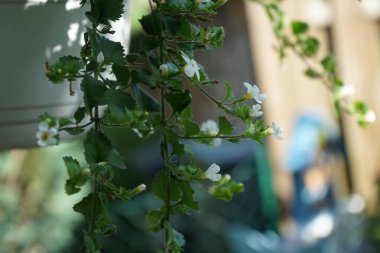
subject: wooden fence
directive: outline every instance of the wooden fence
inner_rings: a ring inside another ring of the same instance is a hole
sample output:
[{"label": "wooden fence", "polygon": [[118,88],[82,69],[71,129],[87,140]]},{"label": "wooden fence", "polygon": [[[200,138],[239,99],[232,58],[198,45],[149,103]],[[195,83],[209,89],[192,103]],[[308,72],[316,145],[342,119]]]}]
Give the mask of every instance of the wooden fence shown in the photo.
[{"label": "wooden fence", "polygon": [[[277,120],[284,128],[284,136],[285,140],[281,142],[271,139],[270,144],[277,191],[281,199],[289,199],[292,191],[289,175],[284,172],[284,158],[286,154],[292,127],[297,115],[304,111],[321,108],[334,117],[332,96],[322,84],[302,76],[305,68],[300,59],[290,53],[288,57],[282,65],[278,56],[272,47],[276,42],[270,23],[263,10],[258,4],[247,1],[245,5],[256,75],[260,86],[270,96],[264,107],[267,115],[267,120]],[[329,27],[312,29],[312,34],[320,40],[322,45],[320,57],[324,57],[328,51],[329,41],[338,63],[339,74],[345,82],[354,85],[356,91],[353,98],[366,101],[379,116],[380,109],[380,27],[378,22],[365,15],[360,5],[364,3],[354,0],[330,0],[332,14],[333,18]],[[375,182],[380,170],[380,149],[379,120],[365,129],[360,129],[353,116],[344,116],[344,129],[353,181],[353,191],[364,196],[368,203],[373,203],[376,196]],[[306,20],[305,11],[306,5],[315,0],[290,0],[283,2],[283,7],[290,19]],[[341,193],[348,192],[344,186],[345,179],[341,163],[334,173]]]}]

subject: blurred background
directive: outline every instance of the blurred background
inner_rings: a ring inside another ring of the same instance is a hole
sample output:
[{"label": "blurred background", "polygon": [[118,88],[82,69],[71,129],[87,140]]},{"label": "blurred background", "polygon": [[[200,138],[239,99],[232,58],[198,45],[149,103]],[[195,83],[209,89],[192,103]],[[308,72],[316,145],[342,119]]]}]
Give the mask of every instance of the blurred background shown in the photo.
[{"label": "blurred background", "polygon": [[[174,219],[175,227],[187,237],[185,252],[236,253],[295,253],[302,252],[321,253],[380,252],[380,220],[378,176],[380,169],[380,149],[379,122],[375,123],[362,130],[351,116],[338,118],[334,111],[332,95],[322,85],[303,76],[304,66],[301,60],[290,53],[283,63],[273,49],[276,42],[269,21],[261,7],[249,1],[231,0],[219,11],[212,24],[226,27],[225,48],[209,52],[199,52],[197,59],[205,68],[211,78],[231,81],[235,94],[244,94],[243,81],[257,84],[269,97],[263,106],[267,123],[276,120],[284,129],[284,141],[269,138],[263,146],[248,140],[239,145],[224,142],[220,148],[212,149],[206,146],[189,142],[199,163],[205,166],[215,161],[226,172],[246,185],[246,190],[228,203],[213,199],[201,189],[196,192],[202,211],[189,217]],[[63,191],[67,174],[61,156],[74,156],[84,165],[82,139],[65,139],[59,146],[41,149],[35,147],[35,134],[39,115],[46,111],[57,116],[70,116],[80,102],[80,89],[76,86],[77,95],[71,98],[67,85],[50,85],[44,76],[45,60],[52,62],[62,55],[78,53],[86,23],[82,10],[76,8],[79,1],[15,0],[0,0],[0,20],[3,24],[0,45],[0,158],[0,253],[66,253],[77,252],[81,245],[82,231],[86,225],[81,216],[72,210],[72,206],[86,194],[86,190],[76,196],[67,196]],[[362,99],[372,107],[377,115],[380,110],[380,27],[380,0],[289,0],[282,3],[289,18],[307,21],[322,45],[321,57],[330,52],[336,56],[339,74],[343,80],[354,87],[356,93],[348,100]],[[113,201],[110,212],[119,229],[117,235],[104,239],[104,252],[155,252],[161,241],[160,235],[146,232],[145,212],[160,205],[159,200],[148,192],[127,203]],[[143,183],[149,186],[153,175],[162,167],[158,147],[158,140],[143,141],[130,131],[109,129],[105,132],[122,154],[128,157],[128,170],[118,172],[115,177],[120,184],[131,186]],[[138,50],[142,31],[137,20],[148,10],[147,1],[132,0],[127,3],[128,12],[117,26],[117,38],[132,52]],[[194,114],[199,123],[211,118],[216,120],[219,111],[206,101],[202,95],[194,91]],[[224,88],[213,88],[216,95],[224,96]]]}]

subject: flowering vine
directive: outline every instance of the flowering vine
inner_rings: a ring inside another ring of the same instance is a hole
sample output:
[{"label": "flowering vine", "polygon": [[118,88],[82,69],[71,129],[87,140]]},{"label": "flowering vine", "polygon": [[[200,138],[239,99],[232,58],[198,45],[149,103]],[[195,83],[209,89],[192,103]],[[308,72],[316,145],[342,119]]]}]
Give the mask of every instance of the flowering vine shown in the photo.
[{"label": "flowering vine", "polygon": [[[81,49],[80,56],[65,56],[46,68],[46,75],[52,83],[61,84],[68,80],[70,91],[72,81],[80,80],[84,104],[77,109],[72,118],[57,119],[47,114],[42,115],[37,135],[39,145],[44,146],[58,144],[59,132],[64,131],[72,135],[85,134],[84,145],[86,165],[82,165],[72,157],[63,157],[69,176],[65,186],[66,192],[72,194],[79,192],[82,186],[91,181],[92,188],[91,193],[74,206],[74,211],[82,213],[90,225],[84,233],[84,250],[91,253],[100,252],[101,248],[99,237],[114,234],[117,230],[110,220],[107,209],[108,202],[116,198],[128,201],[146,189],[146,184],[128,187],[113,184],[112,178],[115,170],[126,168],[125,161],[103,131],[110,127],[129,128],[142,138],[148,138],[157,133],[160,137],[161,156],[166,167],[155,175],[150,189],[162,202],[162,206],[155,210],[150,210],[146,215],[150,231],[163,233],[165,238],[161,252],[182,252],[185,241],[182,235],[172,226],[171,216],[188,215],[200,208],[194,196],[194,187],[200,185],[215,197],[226,201],[231,200],[234,194],[242,192],[245,188],[241,183],[236,182],[215,163],[206,168],[199,167],[193,159],[186,141],[191,140],[217,147],[221,145],[223,140],[238,143],[243,137],[260,142],[270,134],[282,140],[282,128],[275,123],[270,124],[264,123],[262,107],[267,96],[261,93],[258,87],[247,82],[243,83],[247,90],[245,94],[234,96],[230,82],[209,79],[203,66],[195,60],[194,52],[198,50],[219,48],[223,46],[224,31],[222,27],[203,25],[211,20],[217,9],[226,3],[226,0],[205,0],[201,1],[187,0],[148,0],[151,8],[151,13],[139,19],[145,33],[139,51],[126,54],[121,44],[107,39],[106,34],[113,34],[111,22],[120,18],[123,13],[123,0],[81,0],[81,6],[88,9],[86,16],[91,24],[84,35],[85,44]],[[198,90],[224,113],[218,117],[216,121],[210,119],[200,125],[193,120],[193,114],[191,108],[193,89]],[[224,84],[225,94],[224,99],[217,99],[204,87]],[[230,117],[239,118],[245,125],[245,129],[238,134],[230,121]],[[334,75],[329,57],[323,65],[330,75]],[[273,8],[263,1],[259,1],[271,13]],[[151,95],[152,90],[160,94],[158,100]],[[295,34],[303,34],[302,28],[296,28]]]}]

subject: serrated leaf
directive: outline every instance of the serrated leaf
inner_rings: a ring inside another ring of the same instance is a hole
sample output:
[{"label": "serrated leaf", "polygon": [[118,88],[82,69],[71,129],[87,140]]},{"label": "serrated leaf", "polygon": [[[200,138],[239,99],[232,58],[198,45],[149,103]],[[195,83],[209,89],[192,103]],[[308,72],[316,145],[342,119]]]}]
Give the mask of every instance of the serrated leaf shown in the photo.
[{"label": "serrated leaf", "polygon": [[146,33],[150,35],[159,35],[160,33],[160,22],[161,22],[157,14],[157,11],[153,10],[155,11],[152,12],[148,15],[143,16],[139,21],[143,28]]},{"label": "serrated leaf", "polygon": [[63,56],[54,64],[50,66],[48,66],[45,73],[48,78],[51,82],[56,84],[61,83],[65,80],[65,77],[73,79],[75,79],[75,77],[78,73],[84,66],[84,65],[80,58],[71,56]]},{"label": "serrated leaf", "polygon": [[184,123],[185,135],[186,136],[191,136],[199,134],[200,130],[200,129],[197,123],[193,121],[189,120],[184,120],[183,125]]},{"label": "serrated leaf", "polygon": [[122,112],[124,112],[126,108],[130,110],[131,110],[135,109],[136,105],[136,103],[132,96],[128,93],[124,92],[120,90],[113,89],[109,89],[108,91],[107,89],[106,95],[107,105],[110,107],[114,107],[113,110],[117,109],[118,110]]},{"label": "serrated leaf", "polygon": [[220,116],[219,119],[219,131],[217,135],[228,135],[232,133],[234,129],[233,125],[231,124],[225,116]]},{"label": "serrated leaf", "polygon": [[130,73],[128,67],[124,66],[121,66],[117,64],[113,64],[112,69],[113,72],[116,77],[117,81],[121,84],[124,85],[128,84],[130,77]]},{"label": "serrated leaf", "polygon": [[84,100],[85,106],[88,112],[92,112],[90,110],[96,106],[104,105],[106,104],[105,93],[107,89],[105,85],[101,82],[97,80],[90,76],[87,76],[83,78],[81,85],[81,89],[83,92],[84,96]]},{"label": "serrated leaf", "polygon": [[64,162],[68,172],[68,174],[70,178],[74,178],[81,173],[81,168],[79,162],[75,159],[71,157],[63,157]]},{"label": "serrated leaf", "polygon": [[123,0],[94,0],[95,6],[94,5],[95,16],[98,21],[103,24],[109,25],[109,21],[107,20],[115,21],[122,17],[122,15],[124,11],[124,7]]},{"label": "serrated leaf", "polygon": [[125,61],[124,54],[124,49],[120,42],[115,42],[108,39],[104,37],[100,37],[99,40],[101,50],[104,56],[104,62],[107,63],[115,63],[119,65],[124,65]]},{"label": "serrated leaf", "polygon": [[74,114],[74,118],[77,124],[81,122],[84,119],[86,111],[85,107],[79,107],[75,112]]},{"label": "serrated leaf", "polygon": [[104,134],[94,129],[91,129],[88,133],[85,140],[84,139],[85,158],[87,162],[91,168],[97,168],[98,163],[107,163],[111,155],[112,151],[112,147],[111,143],[106,137]]},{"label": "serrated leaf", "polygon": [[95,218],[101,216],[106,216],[106,199],[103,193],[93,194],[95,193],[90,193],[89,195],[85,197],[78,203],[74,205],[73,209],[74,211],[82,214],[87,220],[91,220],[95,214]]},{"label": "serrated leaf", "polygon": [[192,99],[190,90],[186,90],[185,92],[171,92],[167,94],[166,94],[165,98],[169,103],[171,106],[173,110],[173,113],[176,112],[180,113],[191,103]]},{"label": "serrated leaf", "polygon": [[[168,179],[166,175],[165,171],[161,171],[156,174],[156,175],[153,180],[152,185],[152,190],[154,194],[164,201],[167,199],[167,193]],[[177,186],[175,181],[171,178],[170,179],[170,199],[174,201],[178,201],[180,199],[181,193],[179,187]]]}]

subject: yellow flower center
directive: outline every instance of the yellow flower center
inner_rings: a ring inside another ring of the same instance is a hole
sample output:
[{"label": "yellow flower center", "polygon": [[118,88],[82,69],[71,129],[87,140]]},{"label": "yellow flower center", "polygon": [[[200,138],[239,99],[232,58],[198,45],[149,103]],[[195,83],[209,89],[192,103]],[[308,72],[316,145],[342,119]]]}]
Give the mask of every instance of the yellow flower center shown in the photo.
[{"label": "yellow flower center", "polygon": [[246,100],[249,100],[253,98],[251,93],[247,93],[242,97]]},{"label": "yellow flower center", "polygon": [[49,133],[46,131],[45,131],[41,134],[41,138],[43,141],[47,141],[49,137]]}]

